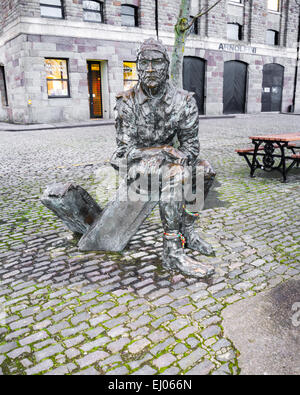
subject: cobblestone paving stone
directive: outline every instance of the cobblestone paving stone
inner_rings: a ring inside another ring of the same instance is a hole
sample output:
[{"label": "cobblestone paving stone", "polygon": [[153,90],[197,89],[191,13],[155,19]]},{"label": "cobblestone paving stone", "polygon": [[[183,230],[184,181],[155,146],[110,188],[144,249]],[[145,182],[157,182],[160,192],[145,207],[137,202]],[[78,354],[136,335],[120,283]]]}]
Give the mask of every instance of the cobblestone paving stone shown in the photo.
[{"label": "cobblestone paving stone", "polygon": [[293,170],[286,185],[280,182],[280,175],[257,172],[257,177],[251,180],[245,161],[234,153],[234,149],[249,146],[248,136],[257,133],[298,131],[299,116],[266,115],[242,116],[232,119],[210,119],[200,121],[200,139],[202,156],[210,160],[217,172],[219,198],[227,205],[205,209],[200,215],[199,229],[215,248],[217,257],[209,258],[194,252],[187,252],[214,265],[216,272],[212,279],[201,281],[165,271],[161,268],[162,231],[158,212],[156,208],[122,253],[78,252],[76,239],[51,212],[40,203],[39,198],[46,185],[54,181],[76,182],[84,187],[103,205],[114,190],[114,185],[103,176],[103,167],[113,151],[115,134],[113,126],[29,132],[0,132],[0,357],[0,373],[7,375],[26,374],[109,374],[194,374],[235,375],[239,373],[238,352],[230,339],[223,338],[222,311],[227,305],[272,287],[291,278],[300,278],[299,245],[299,171]]}]

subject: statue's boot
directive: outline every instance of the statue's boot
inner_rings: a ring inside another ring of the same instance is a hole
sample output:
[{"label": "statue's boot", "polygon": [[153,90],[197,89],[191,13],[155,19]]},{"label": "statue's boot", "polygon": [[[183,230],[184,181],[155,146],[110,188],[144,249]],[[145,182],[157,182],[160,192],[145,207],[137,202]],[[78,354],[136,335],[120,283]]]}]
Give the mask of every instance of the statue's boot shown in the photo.
[{"label": "statue's boot", "polygon": [[215,256],[215,253],[211,245],[201,238],[198,232],[194,228],[195,222],[198,217],[198,214],[188,213],[185,209],[183,216],[183,221],[182,232],[186,240],[186,248],[198,251],[202,254],[208,256]]},{"label": "statue's boot", "polygon": [[165,233],[163,241],[163,254],[162,259],[164,268],[168,270],[178,270],[184,274],[195,277],[201,278],[212,275],[214,272],[214,268],[210,265],[204,264],[186,255],[182,243],[179,233]]},{"label": "statue's boot", "polygon": [[184,247],[184,239],[179,231],[180,224],[182,220],[183,211],[182,202],[160,202],[160,213],[164,230],[163,245],[163,253],[162,257],[163,267],[167,270],[178,270],[184,274],[196,277],[201,278],[214,274],[214,268],[210,265],[206,265],[201,263],[185,254]]}]

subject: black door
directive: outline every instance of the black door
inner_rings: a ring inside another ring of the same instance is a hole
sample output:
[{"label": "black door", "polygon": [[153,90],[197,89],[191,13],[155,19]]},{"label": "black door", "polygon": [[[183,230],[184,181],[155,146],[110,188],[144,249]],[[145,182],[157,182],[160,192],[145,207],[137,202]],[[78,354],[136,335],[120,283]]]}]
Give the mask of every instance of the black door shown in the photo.
[{"label": "black door", "polygon": [[245,111],[246,89],[247,75],[247,64],[239,61],[229,61],[224,63],[224,69],[223,92],[223,111],[225,114],[229,114],[244,113]]},{"label": "black door", "polygon": [[195,92],[195,98],[198,106],[199,114],[204,114],[204,110],[205,92],[204,88],[205,86],[205,60],[197,57],[184,57],[183,64],[183,88],[188,91]]},{"label": "black door", "polygon": [[262,112],[281,111],[282,95],[283,81],[284,71],[284,67],[278,64],[266,64],[263,68],[263,73],[262,96]]},{"label": "black door", "polygon": [[89,94],[90,110],[90,114],[91,118],[102,118],[102,104],[101,81],[101,66],[99,61],[88,61],[87,66],[88,64],[88,78]]}]

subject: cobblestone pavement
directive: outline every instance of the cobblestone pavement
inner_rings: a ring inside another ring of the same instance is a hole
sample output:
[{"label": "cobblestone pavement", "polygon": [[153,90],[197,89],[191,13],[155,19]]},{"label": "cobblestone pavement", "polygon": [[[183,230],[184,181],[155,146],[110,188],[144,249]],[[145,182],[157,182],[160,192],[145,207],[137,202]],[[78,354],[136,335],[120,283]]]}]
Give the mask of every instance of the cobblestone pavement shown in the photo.
[{"label": "cobblestone pavement", "polygon": [[238,351],[230,339],[223,336],[222,311],[227,305],[269,289],[290,278],[300,279],[299,244],[299,196],[300,174],[296,169],[290,174],[288,183],[282,184],[279,175],[257,172],[257,177],[251,180],[245,160],[234,153],[234,149],[249,146],[248,136],[256,133],[299,131],[299,117],[295,116],[265,114],[256,116],[245,115],[232,119],[201,119],[200,124],[200,136],[202,156],[210,160],[217,172],[219,198],[227,204],[222,207],[213,207],[201,212],[198,228],[216,249],[216,257],[210,258],[198,255],[199,259],[214,265],[216,273],[209,281],[201,281],[161,269],[162,229],[156,208],[122,253],[79,252],[72,235],[53,214],[41,204],[39,198],[46,185],[55,181],[72,181],[81,185],[103,204],[112,185],[99,186],[97,170],[105,164],[115,147],[115,135],[113,126],[44,131],[0,132],[0,373],[5,374],[105,374],[109,375],[176,374],[239,374]]}]

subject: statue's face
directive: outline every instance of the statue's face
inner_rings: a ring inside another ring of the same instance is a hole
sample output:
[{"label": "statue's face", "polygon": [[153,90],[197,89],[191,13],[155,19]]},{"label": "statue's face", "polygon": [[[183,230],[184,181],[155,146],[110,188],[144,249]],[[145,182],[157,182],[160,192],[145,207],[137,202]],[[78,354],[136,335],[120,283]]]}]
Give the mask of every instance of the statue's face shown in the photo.
[{"label": "statue's face", "polygon": [[168,62],[165,57],[162,53],[154,50],[146,50],[140,54],[137,65],[140,81],[148,88],[153,89],[157,89],[162,84],[166,81],[168,73]]}]

